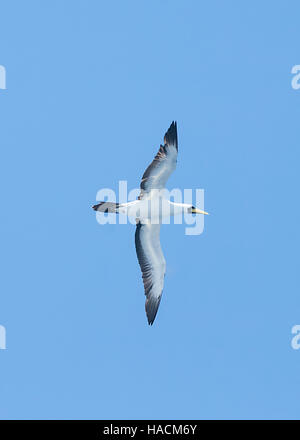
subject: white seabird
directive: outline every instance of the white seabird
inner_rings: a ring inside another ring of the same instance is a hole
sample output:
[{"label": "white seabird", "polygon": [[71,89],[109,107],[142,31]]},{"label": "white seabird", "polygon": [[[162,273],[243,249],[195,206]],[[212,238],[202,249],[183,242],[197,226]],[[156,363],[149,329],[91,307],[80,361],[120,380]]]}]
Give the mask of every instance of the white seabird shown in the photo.
[{"label": "white seabird", "polygon": [[122,204],[107,202],[101,202],[93,206],[94,210],[104,212],[122,213],[136,218],[136,226],[135,241],[136,251],[142,274],[146,298],[145,307],[149,325],[153,324],[159,306],[164,285],[164,278],[166,270],[166,262],[160,244],[160,226],[164,217],[183,213],[188,213],[207,214],[207,212],[200,210],[189,204],[177,203],[172,202],[165,198],[163,192],[166,183],[169,177],[176,167],[178,150],[177,124],[173,121],[164,137],[164,145],[161,145],[157,154],[152,162],[145,171],[140,184],[141,192],[137,200],[127,203]]}]

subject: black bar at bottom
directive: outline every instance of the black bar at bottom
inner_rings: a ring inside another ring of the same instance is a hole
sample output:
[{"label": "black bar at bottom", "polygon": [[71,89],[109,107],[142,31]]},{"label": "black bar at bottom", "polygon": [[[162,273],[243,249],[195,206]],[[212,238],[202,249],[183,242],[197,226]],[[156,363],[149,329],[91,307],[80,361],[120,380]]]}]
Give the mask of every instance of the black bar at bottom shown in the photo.
[{"label": "black bar at bottom", "polygon": [[213,435],[221,434],[222,436],[234,434],[242,435],[245,433],[252,435],[259,435],[262,431],[266,430],[270,436],[273,432],[280,435],[281,433],[286,438],[289,429],[299,428],[299,421],[279,420],[269,421],[259,420],[255,421],[247,420],[200,420],[154,420],[150,421],[140,420],[67,420],[0,420],[0,438],[3,440],[17,436],[20,438],[44,438],[45,433],[49,437],[54,439],[63,437],[74,439],[110,439],[129,438],[127,439],[154,438],[160,439],[163,438],[209,438]]}]

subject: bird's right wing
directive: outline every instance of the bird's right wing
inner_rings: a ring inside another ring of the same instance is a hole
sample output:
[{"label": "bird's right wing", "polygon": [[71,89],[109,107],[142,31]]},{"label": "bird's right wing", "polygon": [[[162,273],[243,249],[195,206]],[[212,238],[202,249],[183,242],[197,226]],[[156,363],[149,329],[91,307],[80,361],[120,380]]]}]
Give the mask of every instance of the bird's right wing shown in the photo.
[{"label": "bird's right wing", "polygon": [[166,182],[171,174],[176,168],[178,149],[177,124],[173,121],[164,137],[164,145],[161,145],[157,154],[152,162],[145,171],[140,184],[141,190],[141,194],[139,198],[142,198],[143,194],[155,189],[164,189]]},{"label": "bird's right wing", "polygon": [[159,306],[164,284],[164,278],[166,267],[166,263],[160,245],[160,225],[152,224],[143,224],[139,222],[136,227],[135,240],[136,250],[139,263],[141,268],[146,298],[145,307],[149,325],[152,325],[156,316],[157,312]]}]

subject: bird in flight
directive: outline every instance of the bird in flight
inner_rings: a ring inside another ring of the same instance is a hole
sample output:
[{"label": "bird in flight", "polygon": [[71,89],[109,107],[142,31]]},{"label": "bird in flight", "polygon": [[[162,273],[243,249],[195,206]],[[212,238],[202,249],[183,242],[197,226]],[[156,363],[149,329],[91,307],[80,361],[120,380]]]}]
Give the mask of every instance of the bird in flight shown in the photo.
[{"label": "bird in flight", "polygon": [[92,207],[96,211],[107,213],[120,213],[137,218],[136,219],[135,246],[138,260],[141,270],[146,298],[145,307],[147,317],[149,325],[153,324],[157,313],[161,298],[164,285],[164,280],[166,269],[166,262],[160,244],[160,227],[163,218],[183,213],[207,214],[208,213],[196,208],[192,205],[172,202],[165,198],[164,193],[165,185],[169,177],[176,167],[178,150],[177,124],[173,121],[164,137],[164,145],[161,145],[158,152],[153,160],[144,173],[140,185],[141,191],[137,200],[130,202],[121,204],[109,202],[100,202]]}]

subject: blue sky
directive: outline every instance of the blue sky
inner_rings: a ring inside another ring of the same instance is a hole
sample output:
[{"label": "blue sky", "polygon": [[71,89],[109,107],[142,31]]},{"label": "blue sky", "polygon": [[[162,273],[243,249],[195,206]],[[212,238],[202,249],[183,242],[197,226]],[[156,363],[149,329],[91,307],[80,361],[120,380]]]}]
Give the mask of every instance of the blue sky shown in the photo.
[{"label": "blue sky", "polygon": [[[300,323],[299,274],[299,136],[300,90],[291,89],[291,68],[299,63],[299,2],[269,1],[262,2],[216,1],[57,1],[2,1],[0,23],[0,62],[7,70],[7,90],[0,90],[1,153],[1,270],[0,322],[7,330],[7,350],[0,350],[0,418],[45,419],[57,418],[166,419],[299,418],[300,352],[291,348],[291,326]],[[179,154],[177,170],[169,181],[168,188],[205,188],[205,207],[210,213],[201,236],[185,236],[184,225],[163,226],[161,240],[168,267],[161,306],[153,328],[146,325],[143,288],[134,248],[134,225],[99,225],[91,208],[100,187],[117,189],[119,179],[127,180],[130,188],[138,186],[142,173],[155,154],[172,119],[178,120]]]}]

